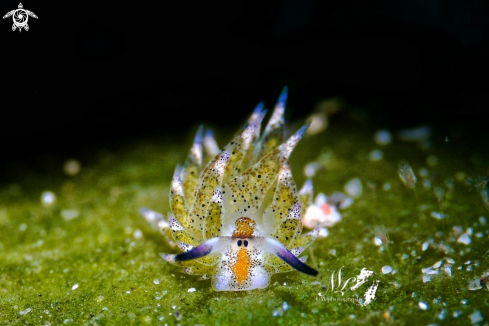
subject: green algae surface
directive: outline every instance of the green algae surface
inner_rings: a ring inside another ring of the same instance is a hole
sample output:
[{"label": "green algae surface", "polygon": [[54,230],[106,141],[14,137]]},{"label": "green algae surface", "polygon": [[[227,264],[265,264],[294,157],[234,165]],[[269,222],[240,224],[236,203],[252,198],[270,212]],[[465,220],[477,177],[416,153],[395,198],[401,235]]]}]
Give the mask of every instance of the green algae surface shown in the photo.
[{"label": "green algae surface", "polygon": [[[324,132],[303,138],[292,154],[290,166],[299,188],[305,180],[304,165],[315,161],[319,167],[313,179],[315,194],[342,191],[349,180],[357,177],[362,183],[362,192],[349,207],[340,210],[342,220],[328,229],[329,235],[316,241],[309,252],[308,264],[319,270],[319,277],[312,277],[296,272],[274,275],[267,289],[244,292],[214,292],[209,283],[182,273],[159,257],[159,252],[175,252],[138,212],[141,206],[163,213],[169,211],[168,194],[174,167],[185,160],[195,129],[182,130],[180,135],[162,135],[137,139],[114,146],[92,148],[80,153],[81,172],[71,176],[63,172],[62,165],[69,157],[44,155],[27,162],[13,163],[5,170],[10,180],[0,186],[0,325],[248,325],[252,323],[278,325],[351,325],[356,324],[415,325],[488,324],[489,289],[483,275],[489,271],[489,213],[479,192],[486,186],[478,176],[488,176],[489,156],[480,140],[462,125],[435,127],[427,147],[419,142],[406,142],[396,139],[394,129],[392,143],[382,146],[375,143],[373,137],[376,130],[389,127],[355,119],[345,114],[334,118]],[[398,174],[398,165],[403,159],[409,163],[418,178],[413,190],[404,185]],[[367,282],[355,290],[350,289],[354,282],[348,279],[358,276],[362,268],[373,271]],[[220,146],[230,140],[234,131],[215,126]],[[377,284],[375,296],[367,306],[360,303],[368,288]],[[45,190],[56,194],[56,201],[50,205],[42,205],[41,195]],[[383,152],[382,160],[370,160],[369,155],[376,148]],[[457,241],[464,233],[470,238],[470,244]],[[393,271],[384,275],[382,271],[383,266],[390,266]],[[466,178],[481,181],[479,185],[471,185]]]}]

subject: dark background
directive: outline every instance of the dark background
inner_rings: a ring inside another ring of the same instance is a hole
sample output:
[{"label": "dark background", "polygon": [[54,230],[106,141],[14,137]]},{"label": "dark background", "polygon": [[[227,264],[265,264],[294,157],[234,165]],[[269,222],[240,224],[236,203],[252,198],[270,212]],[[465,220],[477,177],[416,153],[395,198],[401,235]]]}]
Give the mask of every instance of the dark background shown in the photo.
[{"label": "dark background", "polygon": [[[0,154],[2,162],[12,159],[28,159],[33,155],[50,152],[72,154],[81,146],[109,143],[114,140],[123,141],[160,132],[174,132],[175,138],[186,137],[184,131],[201,121],[234,126],[245,119],[259,100],[264,99],[268,108],[273,105],[282,87],[288,84],[290,91],[288,115],[292,118],[306,117],[320,99],[342,95],[350,107],[363,107],[370,117],[383,122],[392,128],[417,126],[421,123],[439,124],[462,123],[475,130],[485,130],[488,121],[487,102],[489,93],[488,38],[489,13],[483,1],[460,0],[326,1],[313,0],[257,1],[229,1],[225,3],[151,2],[47,2],[23,0],[24,9],[32,10],[40,19],[29,18],[30,31],[11,32],[12,18],[0,20],[1,57]],[[17,7],[19,1],[1,1],[1,16]]]}]

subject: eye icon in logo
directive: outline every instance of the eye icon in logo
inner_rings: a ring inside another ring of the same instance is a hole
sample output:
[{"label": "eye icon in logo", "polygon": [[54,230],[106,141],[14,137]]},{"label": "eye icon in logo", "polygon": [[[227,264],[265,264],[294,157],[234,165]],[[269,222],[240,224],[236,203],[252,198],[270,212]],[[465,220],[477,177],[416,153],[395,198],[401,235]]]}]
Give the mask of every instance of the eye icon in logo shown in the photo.
[{"label": "eye icon in logo", "polygon": [[14,31],[18,28],[20,33],[23,27],[27,32],[29,29],[29,27],[27,23],[28,22],[28,18],[29,16],[37,19],[38,17],[32,12],[28,10],[23,9],[23,5],[19,2],[18,8],[9,12],[3,16],[3,19],[12,16],[13,20],[12,31]]}]

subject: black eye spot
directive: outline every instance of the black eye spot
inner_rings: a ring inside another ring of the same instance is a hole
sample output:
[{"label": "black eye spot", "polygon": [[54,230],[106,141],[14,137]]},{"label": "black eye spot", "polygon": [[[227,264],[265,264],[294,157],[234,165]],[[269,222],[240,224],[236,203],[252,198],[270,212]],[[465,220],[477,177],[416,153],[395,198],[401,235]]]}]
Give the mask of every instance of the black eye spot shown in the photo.
[{"label": "black eye spot", "polygon": [[242,244],[242,240],[238,240],[237,243],[237,244],[239,248]]},{"label": "black eye spot", "polygon": [[246,240],[244,240],[244,246],[247,247],[248,245],[248,241]]}]

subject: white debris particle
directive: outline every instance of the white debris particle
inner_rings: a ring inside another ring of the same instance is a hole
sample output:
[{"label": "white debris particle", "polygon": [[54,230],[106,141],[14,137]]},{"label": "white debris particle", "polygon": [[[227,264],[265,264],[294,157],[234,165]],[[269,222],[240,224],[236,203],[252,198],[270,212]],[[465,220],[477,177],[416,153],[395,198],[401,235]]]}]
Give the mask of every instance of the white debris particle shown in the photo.
[{"label": "white debris particle", "polygon": [[428,304],[422,301],[421,300],[418,304],[418,307],[422,310],[427,310],[428,308]]},{"label": "white debris particle", "polygon": [[194,288],[190,288],[186,291],[190,293],[192,292],[195,292],[197,290]]},{"label": "white debris particle", "polygon": [[161,300],[161,297],[160,296],[156,296],[155,299],[157,300]]},{"label": "white debris particle", "polygon": [[427,250],[429,246],[429,242],[427,241],[423,243],[422,246],[422,251],[426,251]]},{"label": "white debris particle", "polygon": [[430,166],[434,166],[438,164],[438,160],[436,156],[432,155],[428,156],[427,160],[427,164]]},{"label": "white debris particle", "polygon": [[384,129],[379,129],[381,130],[377,130],[374,134],[374,140],[378,145],[382,146],[390,144],[392,140],[392,135],[389,131]]},{"label": "white debris particle", "polygon": [[463,228],[460,226],[453,226],[453,232],[454,236],[458,236],[463,233]]},{"label": "white debris particle", "polygon": [[132,292],[128,290],[127,292],[126,290],[126,294],[130,294]]},{"label": "white debris particle", "polygon": [[78,284],[74,284],[71,289],[74,290],[78,288],[80,286]]},{"label": "white debris particle", "polygon": [[431,188],[431,181],[427,179],[423,179],[422,182],[424,188],[428,190]]},{"label": "white debris particle", "polygon": [[78,217],[79,215],[79,214],[78,210],[62,210],[61,213],[62,217],[66,220],[71,220]]},{"label": "white debris particle", "polygon": [[467,261],[463,264],[467,265],[471,264],[471,261],[469,260]]},{"label": "white debris particle", "polygon": [[79,173],[81,169],[81,164],[77,160],[71,159],[65,162],[63,166],[63,170],[67,175],[72,176],[73,176]]},{"label": "white debris particle", "polygon": [[322,227],[319,231],[318,236],[320,238],[324,238],[328,236],[329,234],[329,232],[327,228]]},{"label": "white debris particle", "polygon": [[312,178],[315,175],[316,171],[320,169],[321,167],[322,166],[318,163],[316,162],[312,162],[307,164],[306,165],[304,168],[304,173],[308,178]]},{"label": "white debris particle", "polygon": [[336,249],[332,249],[328,251],[330,254],[336,256]]},{"label": "white debris particle", "polygon": [[471,321],[472,324],[477,324],[483,321],[483,318],[479,310],[475,310],[469,317]]},{"label": "white debris particle", "polygon": [[454,262],[456,261],[451,258],[448,258],[447,256],[446,260],[448,263],[452,264],[456,263]]},{"label": "white debris particle", "polygon": [[53,192],[49,191],[45,191],[41,193],[41,202],[44,207],[48,207],[54,204],[56,200],[56,196]]},{"label": "white debris particle", "polygon": [[425,168],[420,168],[418,171],[419,175],[423,178],[427,178],[429,175],[429,173],[427,169]]},{"label": "white debris particle", "polygon": [[382,267],[382,272],[383,274],[387,274],[391,273],[393,269],[392,268],[391,266],[387,265]]},{"label": "white debris particle", "polygon": [[438,319],[443,320],[445,319],[446,315],[446,309],[442,309],[438,315],[437,316]]},{"label": "white debris particle", "polygon": [[468,271],[472,271],[473,267],[472,269],[472,265],[470,265],[465,269]]},{"label": "white debris particle", "polygon": [[383,152],[381,150],[377,149],[372,151],[369,153],[369,160],[372,161],[379,161],[383,159]]},{"label": "white debris particle", "polygon": [[464,305],[467,305],[468,301],[467,299],[463,299],[462,301],[461,299],[461,303]]},{"label": "white debris particle", "polygon": [[177,307],[176,305],[175,305],[173,305],[171,306],[174,311]]},{"label": "white debris particle", "polygon": [[402,260],[409,258],[409,255],[405,254],[404,253],[401,257],[401,259],[404,259]]},{"label": "white debris particle", "polygon": [[428,140],[431,136],[432,129],[431,126],[427,125],[421,125],[416,127],[407,129],[402,129],[398,130],[397,135],[400,140],[405,141],[413,141],[422,142]]},{"label": "white debris particle", "polygon": [[157,285],[161,282],[157,279],[154,279],[153,282],[153,283]]},{"label": "white debris particle", "polygon": [[22,232],[26,230],[27,229],[27,225],[24,223],[23,223],[19,226],[19,230]]},{"label": "white debris particle", "polygon": [[347,192],[351,197],[355,198],[359,197],[362,193],[362,184],[359,178],[353,178],[346,183],[344,187],[345,192]]},{"label": "white debris particle", "polygon": [[447,217],[450,216],[441,212],[437,212],[433,211],[432,213],[431,211],[431,216],[439,220]]},{"label": "white debris particle", "polygon": [[478,238],[479,238],[483,237],[483,233],[481,232],[479,232],[474,235]]},{"label": "white debris particle", "polygon": [[441,266],[442,262],[443,261],[439,261],[437,262],[431,267],[435,268],[439,268]]},{"label": "white debris particle", "polygon": [[142,231],[138,229],[136,230],[135,230],[133,235],[135,239],[140,239],[142,236]]},{"label": "white debris particle", "polygon": [[284,300],[282,307],[284,311],[288,310],[289,308],[289,304],[285,301]]},{"label": "white debris particle", "polygon": [[398,174],[401,179],[402,182],[409,188],[414,189],[417,179],[412,169],[412,168],[406,160],[401,160],[398,165]]},{"label": "white debris particle", "polygon": [[452,265],[448,264],[446,264],[443,269],[444,272],[450,277],[452,277]]},{"label": "white debris particle", "polygon": [[385,191],[389,191],[391,188],[391,184],[389,183],[385,183],[382,187],[383,190]]},{"label": "white debris particle", "polygon": [[103,307],[102,310],[107,311],[108,311],[108,308],[107,307]]},{"label": "white debris particle", "polygon": [[429,268],[422,269],[422,273],[425,274],[431,275],[435,275],[439,274],[439,271],[432,268],[433,267],[427,267]]},{"label": "white debris particle", "polygon": [[481,283],[479,278],[477,278],[468,281],[468,290],[474,291],[477,290],[482,289]]},{"label": "white debris particle", "polygon": [[423,283],[430,282],[432,277],[432,275],[425,275],[427,274],[423,275]]},{"label": "white debris particle", "polygon": [[468,228],[466,231],[467,234],[471,236],[473,233],[473,228]]},{"label": "white debris particle", "polygon": [[379,237],[375,237],[374,239],[374,243],[378,246],[382,246],[383,242],[381,238]]},{"label": "white debris particle", "polygon": [[18,313],[21,315],[25,315],[32,311],[32,308],[28,308],[24,310],[22,310]]},{"label": "white debris particle", "polygon": [[469,235],[465,233],[461,235],[457,240],[457,242],[462,243],[466,245],[470,244],[471,243],[471,239]]},{"label": "white debris particle", "polygon": [[479,220],[482,226],[486,225],[486,220],[484,216],[481,216],[480,215]]}]

